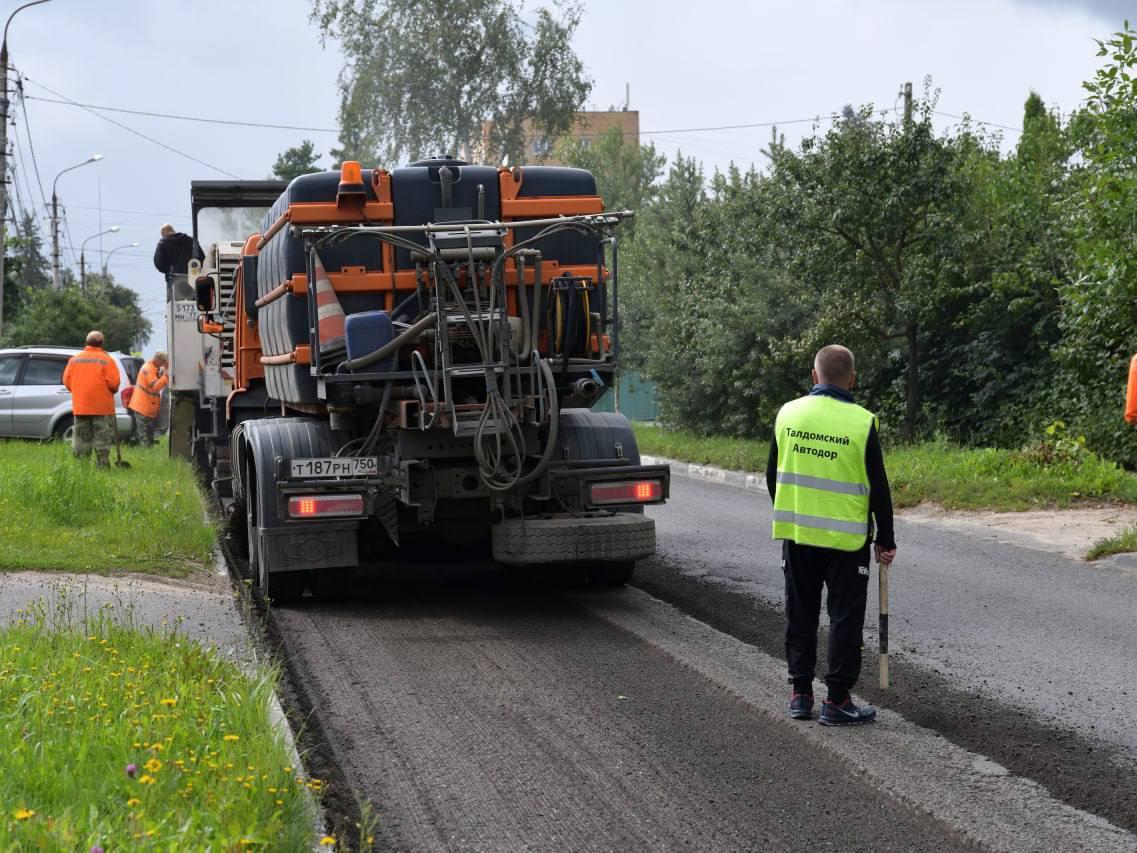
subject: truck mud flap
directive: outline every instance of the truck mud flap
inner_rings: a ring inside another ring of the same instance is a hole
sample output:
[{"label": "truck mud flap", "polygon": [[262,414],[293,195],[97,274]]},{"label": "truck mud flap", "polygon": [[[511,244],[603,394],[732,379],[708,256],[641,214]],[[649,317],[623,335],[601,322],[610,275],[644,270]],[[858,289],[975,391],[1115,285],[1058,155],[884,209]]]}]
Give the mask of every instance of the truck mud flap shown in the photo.
[{"label": "truck mud flap", "polygon": [[629,513],[580,517],[532,518],[510,518],[497,523],[492,528],[493,559],[509,565],[590,562],[623,562],[641,559],[654,555],[656,544],[655,519]]},{"label": "truck mud flap", "polygon": [[264,528],[260,531],[262,554],[272,572],[359,566],[358,535],[355,523],[306,525],[281,528]]}]

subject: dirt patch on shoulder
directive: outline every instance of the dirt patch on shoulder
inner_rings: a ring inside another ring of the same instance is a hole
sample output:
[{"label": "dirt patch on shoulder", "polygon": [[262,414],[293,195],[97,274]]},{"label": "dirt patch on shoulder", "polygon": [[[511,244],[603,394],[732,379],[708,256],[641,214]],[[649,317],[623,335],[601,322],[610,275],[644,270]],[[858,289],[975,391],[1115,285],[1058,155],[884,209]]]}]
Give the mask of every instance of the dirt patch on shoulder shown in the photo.
[{"label": "dirt patch on shoulder", "polygon": [[1074,559],[1084,559],[1091,547],[1101,540],[1112,537],[1137,524],[1137,507],[1120,505],[1014,512],[983,512],[947,510],[937,504],[922,504],[916,507],[899,511],[896,515],[904,520],[952,530],[959,530],[1006,544],[1063,554]]}]

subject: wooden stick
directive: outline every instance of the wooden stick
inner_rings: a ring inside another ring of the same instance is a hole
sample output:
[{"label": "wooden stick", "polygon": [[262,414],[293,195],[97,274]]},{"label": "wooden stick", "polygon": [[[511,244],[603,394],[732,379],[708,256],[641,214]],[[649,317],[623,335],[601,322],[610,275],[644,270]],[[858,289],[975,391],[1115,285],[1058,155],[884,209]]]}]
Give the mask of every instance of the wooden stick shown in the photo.
[{"label": "wooden stick", "polygon": [[881,689],[889,689],[889,682],[888,621],[889,608],[888,601],[888,573],[889,567],[887,563],[879,562],[878,567],[879,593],[879,650],[880,654],[879,683]]}]

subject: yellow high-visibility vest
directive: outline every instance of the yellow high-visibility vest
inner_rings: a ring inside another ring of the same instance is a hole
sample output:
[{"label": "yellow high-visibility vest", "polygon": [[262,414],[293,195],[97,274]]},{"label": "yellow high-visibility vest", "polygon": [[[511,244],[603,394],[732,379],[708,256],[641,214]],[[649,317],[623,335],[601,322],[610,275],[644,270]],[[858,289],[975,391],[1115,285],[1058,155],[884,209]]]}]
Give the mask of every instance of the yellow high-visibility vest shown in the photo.
[{"label": "yellow high-visibility vest", "polygon": [[810,395],[784,405],[776,418],[775,431],[778,453],[774,507],[773,538],[790,540],[798,544],[829,548],[844,551],[857,551],[865,545],[869,531],[869,483],[865,459],[866,445],[877,418],[859,405],[820,395]]}]

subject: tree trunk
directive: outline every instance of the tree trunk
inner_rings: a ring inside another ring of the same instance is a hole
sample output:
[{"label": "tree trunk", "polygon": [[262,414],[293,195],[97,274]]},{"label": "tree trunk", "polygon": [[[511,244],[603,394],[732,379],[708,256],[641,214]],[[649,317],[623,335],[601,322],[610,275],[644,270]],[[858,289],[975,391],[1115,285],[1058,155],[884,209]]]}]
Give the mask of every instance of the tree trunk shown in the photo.
[{"label": "tree trunk", "polygon": [[905,440],[910,443],[914,441],[916,433],[916,424],[919,407],[919,366],[918,325],[916,321],[910,321],[906,324],[905,333],[907,342],[908,358],[906,377],[906,393]]}]

